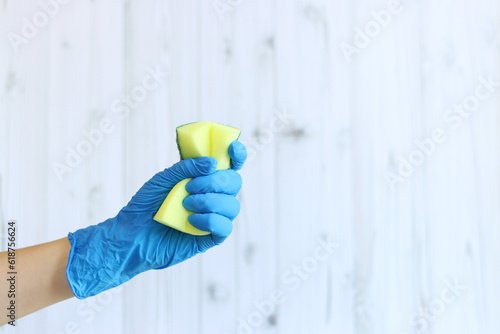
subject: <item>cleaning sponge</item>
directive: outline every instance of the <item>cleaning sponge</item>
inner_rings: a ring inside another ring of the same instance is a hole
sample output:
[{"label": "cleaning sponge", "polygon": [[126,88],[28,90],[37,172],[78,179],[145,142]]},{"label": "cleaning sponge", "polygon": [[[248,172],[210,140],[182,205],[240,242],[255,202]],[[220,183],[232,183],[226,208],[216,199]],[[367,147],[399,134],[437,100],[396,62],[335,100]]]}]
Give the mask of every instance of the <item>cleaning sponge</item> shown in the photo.
[{"label": "cleaning sponge", "polygon": [[[231,162],[228,154],[228,150],[231,143],[238,139],[241,131],[233,127],[211,122],[197,122],[181,126],[176,129],[178,147],[182,160],[192,158],[207,156],[215,158],[218,161],[217,170],[223,170],[231,168]],[[184,198],[189,195],[185,188],[186,184],[192,179],[185,179],[178,183],[171,191],[154,217],[154,220],[185,233],[196,235],[206,235],[210,233],[195,228],[189,223],[187,218],[193,213],[185,209],[183,205]]]}]

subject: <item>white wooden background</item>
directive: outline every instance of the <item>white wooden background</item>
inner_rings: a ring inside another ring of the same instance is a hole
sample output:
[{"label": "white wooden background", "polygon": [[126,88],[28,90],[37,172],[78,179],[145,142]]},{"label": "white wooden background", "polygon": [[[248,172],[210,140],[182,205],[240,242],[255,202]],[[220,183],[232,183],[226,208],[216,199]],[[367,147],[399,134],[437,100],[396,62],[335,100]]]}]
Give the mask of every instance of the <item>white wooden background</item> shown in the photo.
[{"label": "white wooden background", "polygon": [[[247,319],[258,324],[240,333],[498,333],[500,301],[500,104],[498,86],[456,130],[443,120],[448,109],[472,96],[481,77],[499,80],[500,40],[500,4],[493,0],[404,1],[386,26],[348,62],[340,46],[353,43],[356,32],[374,20],[371,12],[389,8],[393,1],[265,0],[223,0],[214,2],[210,0],[148,0],[68,1],[15,52],[8,38],[21,33],[26,21],[43,20],[41,2],[4,0],[0,4],[0,198],[1,242],[4,247],[7,218],[19,221],[19,247],[50,241],[115,215],[142,184],[156,172],[178,161],[174,127],[191,121],[208,120],[230,124],[243,129],[242,138],[253,152],[243,172],[242,213],[235,223],[234,233],[223,246],[171,269],[145,273],[123,287],[84,301],[71,299],[18,321],[18,328],[0,328],[0,333],[165,333],[234,334]],[[94,129],[104,117],[111,117],[116,128],[60,183],[51,165],[65,160],[67,146],[75,148],[85,138],[81,131]],[[408,157],[419,140],[429,138],[436,127],[445,131],[447,139],[408,177],[391,189],[384,175],[396,171],[399,156]],[[112,110],[113,101],[140,85],[149,68],[158,67],[169,72],[168,77],[121,121]],[[275,289],[283,290],[286,299],[260,322],[255,303],[268,300]],[[339,245],[328,259],[318,264],[312,257],[320,238],[330,238]],[[452,303],[443,301],[447,280],[466,286]],[[282,130],[270,131],[277,113],[285,111],[295,117]],[[289,272],[293,265],[308,266],[310,273],[300,279]]]}]

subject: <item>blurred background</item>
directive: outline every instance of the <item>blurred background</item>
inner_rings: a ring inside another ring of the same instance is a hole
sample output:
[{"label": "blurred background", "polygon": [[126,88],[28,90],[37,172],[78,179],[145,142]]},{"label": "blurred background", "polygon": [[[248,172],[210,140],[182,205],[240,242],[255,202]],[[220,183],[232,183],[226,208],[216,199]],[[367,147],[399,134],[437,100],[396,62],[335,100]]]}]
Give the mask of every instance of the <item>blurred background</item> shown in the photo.
[{"label": "blurred background", "polygon": [[119,288],[82,301],[74,298],[17,321],[17,328],[0,328],[0,333],[195,333],[199,334],[268,333],[497,333],[500,326],[500,176],[500,72],[500,2],[491,0],[445,1],[209,0],[3,1],[0,5],[0,209],[2,251],[6,249],[7,220],[17,220],[19,248],[64,237],[69,232],[113,217],[149,177],[179,160],[174,129],[184,123],[205,120],[238,126],[250,155],[243,171],[242,210],[232,235],[221,247],[167,270],[146,272]]}]

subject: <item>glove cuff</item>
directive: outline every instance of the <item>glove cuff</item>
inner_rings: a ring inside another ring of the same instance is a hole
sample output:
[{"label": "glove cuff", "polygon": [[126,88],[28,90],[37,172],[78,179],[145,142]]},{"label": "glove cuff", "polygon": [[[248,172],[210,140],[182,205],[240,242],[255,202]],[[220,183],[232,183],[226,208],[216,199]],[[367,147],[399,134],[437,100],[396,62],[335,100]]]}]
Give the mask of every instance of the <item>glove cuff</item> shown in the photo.
[{"label": "glove cuff", "polygon": [[66,271],[67,280],[75,296],[79,299],[84,299],[93,296],[122,284],[141,272],[128,272],[123,265],[133,250],[118,244],[110,238],[115,218],[106,221],[98,225],[93,225],[68,234],[68,238],[71,244],[71,248]]},{"label": "glove cuff", "polygon": [[66,270],[66,274],[67,280],[74,295],[79,299],[83,299],[86,297],[83,297],[80,293],[79,289],[77,289],[74,283],[75,282],[73,278],[72,277],[72,272],[70,272],[70,266],[72,262],[74,255],[75,245],[76,241],[74,236],[73,233],[69,233],[68,236],[69,242],[70,240],[71,247],[69,255],[68,262]]}]

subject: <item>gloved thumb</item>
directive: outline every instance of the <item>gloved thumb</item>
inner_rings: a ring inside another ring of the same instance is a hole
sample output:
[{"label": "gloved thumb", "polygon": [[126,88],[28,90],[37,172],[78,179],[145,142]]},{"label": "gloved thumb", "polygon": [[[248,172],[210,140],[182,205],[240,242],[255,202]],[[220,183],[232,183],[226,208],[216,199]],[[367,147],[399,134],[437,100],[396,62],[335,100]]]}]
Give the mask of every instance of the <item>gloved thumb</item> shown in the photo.
[{"label": "gloved thumb", "polygon": [[216,159],[209,157],[201,157],[199,158],[195,158],[183,160],[157,174],[154,178],[154,183],[159,186],[170,188],[174,186],[179,182],[187,178],[193,178],[208,175],[214,173],[218,163]]},{"label": "gloved thumb", "polygon": [[179,182],[187,178],[196,178],[194,177],[209,175],[215,172],[217,164],[217,160],[210,157],[202,157],[198,158],[182,160],[171,167],[159,172],[155,175],[136,193],[128,204],[125,209],[131,211],[140,212],[147,211],[156,212],[172,188]]}]

